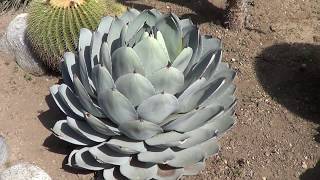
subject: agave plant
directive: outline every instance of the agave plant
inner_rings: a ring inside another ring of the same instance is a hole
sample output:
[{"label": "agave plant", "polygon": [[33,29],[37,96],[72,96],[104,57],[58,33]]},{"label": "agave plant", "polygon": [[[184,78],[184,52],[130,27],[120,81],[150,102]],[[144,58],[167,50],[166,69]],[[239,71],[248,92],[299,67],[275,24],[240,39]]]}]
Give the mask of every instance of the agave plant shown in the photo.
[{"label": "agave plant", "polygon": [[141,12],[131,9],[120,17],[104,17],[95,32],[81,28],[77,55],[70,52],[65,53],[61,68],[64,84],[51,86],[50,90],[55,102],[66,115],[66,119],[58,121],[53,128],[54,135],[63,140],[79,146],[68,156],[68,166],[102,172],[104,179],[177,179],[183,175],[195,175],[204,167],[206,158],[218,152],[217,136],[222,134],[234,124],[233,116],[235,101],[234,95],[235,87],[232,83],[235,73],[226,63],[221,62],[222,54],[221,40],[215,38],[200,35],[197,27],[188,19],[180,20],[175,14],[163,15],[154,9]]}]

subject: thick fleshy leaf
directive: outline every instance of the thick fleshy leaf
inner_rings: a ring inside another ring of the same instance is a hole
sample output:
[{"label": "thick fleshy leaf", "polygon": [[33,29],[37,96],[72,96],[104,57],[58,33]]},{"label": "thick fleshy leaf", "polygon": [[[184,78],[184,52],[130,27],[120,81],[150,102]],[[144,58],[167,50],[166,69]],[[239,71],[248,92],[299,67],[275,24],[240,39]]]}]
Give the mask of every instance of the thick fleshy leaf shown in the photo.
[{"label": "thick fleshy leaf", "polygon": [[79,42],[78,47],[78,51],[79,53],[81,49],[82,50],[86,49],[86,47],[90,46],[91,43],[92,33],[89,29],[83,28],[81,28],[80,31]]},{"label": "thick fleshy leaf", "polygon": [[109,31],[114,18],[110,16],[105,16],[107,17],[103,17],[101,20],[97,29],[97,31],[101,33],[102,34],[107,34]]},{"label": "thick fleshy leaf", "polygon": [[182,32],[177,21],[172,15],[169,15],[165,17],[158,22],[157,21],[156,27],[162,34],[165,41],[166,46],[171,60],[173,61],[183,49],[182,38]]},{"label": "thick fleshy leaf", "polygon": [[79,98],[78,98],[80,102],[84,109],[95,116],[100,117],[105,117],[102,113],[94,103],[89,95],[83,86],[81,82],[77,76],[74,76],[74,83],[75,91]]},{"label": "thick fleshy leaf", "polygon": [[182,51],[176,58],[173,62],[172,66],[176,68],[182,72],[184,72],[184,71],[189,63],[192,57],[193,52],[192,48],[188,47],[186,49],[185,47]]},{"label": "thick fleshy leaf", "polygon": [[175,180],[180,179],[183,174],[184,171],[183,168],[174,168],[170,166],[166,165],[159,164],[158,166],[157,177],[156,175],[155,179],[168,180]]},{"label": "thick fleshy leaf", "polygon": [[58,88],[58,92],[60,97],[64,104],[65,105],[71,110],[72,110],[72,112],[80,117],[83,117],[83,110],[81,105],[79,101],[72,90],[66,85],[65,84],[61,84]]},{"label": "thick fleshy leaf", "polygon": [[[183,143],[177,146],[177,147],[185,149],[185,148],[189,148],[199,144],[205,141],[210,139],[216,135],[215,129],[209,129],[209,127],[210,126],[206,126],[207,124],[203,126],[192,131],[186,132],[185,135],[187,135],[191,138],[189,138]],[[207,127],[208,127],[208,128],[204,128]]]},{"label": "thick fleshy leaf", "polygon": [[138,56],[139,56],[144,68],[145,72],[147,75],[166,66],[168,64],[169,60],[162,49],[161,46],[157,40],[151,37],[147,37],[141,41],[135,46],[133,48],[136,52]]},{"label": "thick fleshy leaf", "polygon": [[191,47],[193,51],[193,54],[191,59],[189,63],[184,72],[185,75],[193,68],[194,64],[198,63],[198,62],[202,56],[201,57],[202,47],[203,49],[202,45],[201,36],[199,30],[195,25],[193,29],[192,27],[191,30],[186,33],[184,37],[184,46],[187,47]]},{"label": "thick fleshy leaf", "polygon": [[200,99],[200,97],[205,93],[202,91],[200,91],[207,82],[208,81],[204,78],[200,78],[193,83],[178,97],[179,105],[179,112],[182,113],[188,112],[193,109],[197,106],[197,102],[194,100]]},{"label": "thick fleshy leaf", "polygon": [[185,77],[185,88],[189,86],[192,83],[198,79],[205,76],[203,76],[203,75],[206,69],[213,63],[214,63],[215,51],[211,51],[207,53],[209,54],[204,55],[200,61],[189,71]]},{"label": "thick fleshy leaf", "polygon": [[152,137],[157,134],[162,133],[163,131],[161,127],[151,122],[149,122],[145,120],[136,120],[134,121],[129,121],[121,123],[119,127],[119,130],[128,137],[135,140],[143,140],[148,139]]},{"label": "thick fleshy leaf", "polygon": [[64,61],[63,61],[66,65],[69,75],[70,78],[73,82],[73,78],[74,74],[79,74],[79,69],[78,64],[76,64],[75,54],[71,52],[66,52],[64,55]]},{"label": "thick fleshy leaf", "polygon": [[111,120],[118,125],[124,122],[134,121],[134,120],[138,119],[137,113],[134,107],[128,99],[118,91],[114,89],[105,89],[104,91],[98,94],[98,101],[100,106],[104,113],[110,117],[110,121]]},{"label": "thick fleshy leaf", "polygon": [[119,153],[111,149],[104,143],[103,143],[96,146],[89,148],[90,155],[91,154],[94,158],[94,159],[100,163],[107,164],[117,165],[121,165],[129,163],[131,157],[127,155]]},{"label": "thick fleshy leaf", "polygon": [[114,88],[114,82],[111,75],[110,74],[106,68],[106,67],[99,65],[97,65],[93,68],[92,73],[92,77],[93,83],[96,89],[98,95],[103,92],[107,89],[111,89]]},{"label": "thick fleshy leaf", "polygon": [[143,152],[146,152],[147,150],[145,147],[144,143],[142,141],[138,141],[132,140],[126,137],[122,136],[117,136],[113,137],[105,143],[110,147],[110,148],[119,153],[128,155],[135,154]]},{"label": "thick fleshy leaf", "polygon": [[126,38],[128,37],[126,37],[128,29],[128,25],[126,24],[125,24],[122,29],[120,35],[120,46],[126,46],[127,44],[127,39]]},{"label": "thick fleshy leaf", "polygon": [[143,101],[139,106],[137,110],[140,118],[144,119],[151,122],[158,124],[160,123],[167,117],[171,114],[177,111],[178,105],[178,101],[175,96],[174,96],[170,94],[162,93],[153,96]]},{"label": "thick fleshy leaf", "polygon": [[163,127],[166,130],[174,130],[180,132],[187,132],[195,129],[203,125],[209,120],[215,116],[219,115],[218,114],[223,112],[223,107],[219,106],[211,106],[209,107],[196,109],[173,121]]},{"label": "thick fleshy leaf", "polygon": [[170,58],[169,53],[166,46],[165,41],[161,32],[159,31],[157,31],[156,34],[156,38],[159,43],[161,46],[165,54],[168,58],[169,60]]},{"label": "thick fleshy leaf", "polygon": [[118,128],[117,128],[115,124],[112,123],[107,120],[101,120],[88,113],[84,113],[84,117],[87,122],[91,128],[92,128],[98,132],[104,134],[108,136],[111,136],[120,135],[121,133]]},{"label": "thick fleshy leaf", "polygon": [[131,160],[130,164],[128,164],[120,166],[120,170],[121,174],[122,174],[129,179],[138,180],[149,180],[155,177],[158,169],[157,165],[152,163],[143,163],[136,161]]},{"label": "thick fleshy leaf", "polygon": [[64,83],[66,84],[71,88],[73,88],[73,83],[71,78],[69,74],[68,68],[65,62],[64,63],[64,59],[62,59],[59,65],[60,70],[62,78]]},{"label": "thick fleshy leaf", "polygon": [[175,147],[180,145],[184,142],[189,138],[189,135],[185,134],[182,134],[174,131],[170,131],[170,132],[163,133],[156,135],[149,139],[145,140],[145,143],[151,146],[164,147]]},{"label": "thick fleshy leaf", "polygon": [[112,63],[113,77],[115,80],[121,76],[125,74],[130,73],[136,72],[142,74],[143,76],[144,72],[144,69],[139,57],[138,56],[136,52],[130,47],[122,47],[116,50],[115,50],[112,56]]},{"label": "thick fleshy leaf", "polygon": [[110,54],[112,55],[113,51],[116,49],[120,47],[120,42],[119,40],[122,27],[126,24],[122,21],[122,20],[117,17],[115,17],[110,28],[107,39],[107,42],[109,46],[110,50]]},{"label": "thick fleshy leaf", "polygon": [[67,115],[72,115],[72,111],[69,108],[64,102],[62,98],[58,92],[58,90],[60,85],[54,85],[50,87],[49,90],[56,104],[63,113]]},{"label": "thick fleshy leaf", "polygon": [[91,68],[92,68],[99,63],[100,63],[100,51],[102,42],[103,34],[98,31],[97,31],[93,33],[92,37],[91,46],[90,44],[91,49],[90,56],[91,54],[90,58],[91,62]]},{"label": "thick fleshy leaf", "polygon": [[204,160],[205,158],[218,152],[219,150],[219,146],[217,145],[217,141],[214,137],[213,139],[208,140],[196,146],[190,147],[192,148],[185,149],[178,151],[175,152],[175,158],[172,160],[168,162],[168,165],[175,167],[184,167],[196,164],[197,163]]},{"label": "thick fleshy leaf", "polygon": [[85,147],[79,150],[79,151],[75,153],[74,157],[75,161],[75,165],[84,169],[96,171],[102,170],[106,168],[110,168],[113,166],[109,164],[104,164],[97,162],[91,154],[90,155],[89,148]]},{"label": "thick fleshy leaf", "polygon": [[141,104],[141,102],[155,94],[155,90],[150,81],[143,76],[137,73],[130,73],[124,75],[117,79],[115,83],[117,88],[123,95],[127,97],[134,106]]},{"label": "thick fleshy leaf", "polygon": [[166,164],[168,161],[173,159],[174,157],[174,152],[169,148],[166,149],[162,151],[159,151],[159,149],[153,151],[151,150],[145,152],[139,153],[137,157],[139,161],[143,162],[147,162],[159,164]]},{"label": "thick fleshy leaf", "polygon": [[88,69],[87,64],[85,58],[85,50],[83,49],[81,49],[79,53],[79,60],[78,60],[80,71],[80,78],[83,85],[86,90],[91,96],[95,96],[95,94],[92,85],[91,87],[92,82],[90,78],[89,73],[92,70],[88,71]]},{"label": "thick fleshy leaf", "polygon": [[208,52],[212,50],[216,51],[221,50],[222,46],[222,43],[220,39],[214,38],[210,36],[207,36],[203,35],[202,37],[201,35],[202,47],[201,56],[202,56],[208,53]]},{"label": "thick fleshy leaf", "polygon": [[76,153],[80,150],[76,149],[72,151],[68,156],[68,160],[66,165],[70,166],[71,167],[77,167],[75,164],[75,153]]},{"label": "thick fleshy leaf", "polygon": [[104,42],[101,47],[100,55],[101,57],[101,65],[105,67],[106,67],[110,74],[112,74],[112,64],[110,50],[109,46],[107,42]]},{"label": "thick fleshy leaf", "polygon": [[126,23],[130,22],[136,18],[140,13],[139,11],[133,8],[130,8],[124,13],[123,14],[120,18],[122,20],[124,20],[122,21]]},{"label": "thick fleshy leaf", "polygon": [[89,145],[94,143],[94,142],[85,137],[81,136],[68,126],[67,121],[68,120],[59,120],[61,121],[57,121],[52,129],[54,135],[60,139],[76,145]]},{"label": "thick fleshy leaf", "polygon": [[184,85],[184,76],[182,72],[177,69],[173,67],[165,67],[161,69],[151,74],[151,75],[147,77],[153,85],[155,88],[157,93],[163,92],[173,94],[180,92]]},{"label": "thick fleshy leaf", "polygon": [[107,138],[108,140],[108,136],[104,135],[100,133],[99,133],[93,129],[89,126],[86,125],[88,124],[84,121],[76,120],[74,118],[68,117],[67,118],[67,122],[68,126],[74,130],[75,132],[84,137],[96,142],[102,142],[106,141]]}]

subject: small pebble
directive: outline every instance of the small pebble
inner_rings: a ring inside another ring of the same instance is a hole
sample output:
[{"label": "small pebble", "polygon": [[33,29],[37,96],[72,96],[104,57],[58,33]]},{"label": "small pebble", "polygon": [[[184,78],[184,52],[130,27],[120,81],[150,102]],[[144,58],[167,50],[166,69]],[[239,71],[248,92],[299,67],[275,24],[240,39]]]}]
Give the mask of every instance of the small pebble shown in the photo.
[{"label": "small pebble", "polygon": [[267,178],[266,177],[262,177],[262,180],[267,180]]},{"label": "small pebble", "polygon": [[307,169],[308,168],[306,162],[303,161],[302,164],[302,168]]}]

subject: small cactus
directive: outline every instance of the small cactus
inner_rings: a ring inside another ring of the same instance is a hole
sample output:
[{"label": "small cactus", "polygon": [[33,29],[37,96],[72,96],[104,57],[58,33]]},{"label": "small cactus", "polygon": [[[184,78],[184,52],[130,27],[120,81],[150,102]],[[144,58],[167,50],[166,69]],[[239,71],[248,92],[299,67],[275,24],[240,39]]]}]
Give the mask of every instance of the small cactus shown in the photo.
[{"label": "small cactus", "polygon": [[96,29],[99,21],[105,14],[114,15],[120,14],[127,9],[120,4],[116,3],[112,0],[33,0],[29,5],[28,10],[29,14],[27,24],[27,38],[30,45],[36,56],[43,61],[45,65],[54,71],[58,71],[58,65],[62,56],[65,51],[70,51],[72,52],[76,50],[80,28],[87,28],[92,30]]}]

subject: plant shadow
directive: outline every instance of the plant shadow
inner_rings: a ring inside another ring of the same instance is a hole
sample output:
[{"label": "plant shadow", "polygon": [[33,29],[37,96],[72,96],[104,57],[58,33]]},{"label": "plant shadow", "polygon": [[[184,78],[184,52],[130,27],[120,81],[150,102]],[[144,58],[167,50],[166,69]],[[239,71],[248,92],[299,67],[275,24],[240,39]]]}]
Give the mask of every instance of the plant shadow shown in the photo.
[{"label": "plant shadow", "polygon": [[[222,25],[224,21],[224,12],[225,14],[224,8],[219,7],[212,3],[208,0],[195,1],[193,0],[159,0],[163,2],[173,3],[180,6],[185,7],[193,11],[195,13],[186,13],[181,15],[181,18],[189,18],[194,22],[197,24],[201,24],[204,23],[209,22],[213,23],[217,25]],[[135,8],[139,10],[149,9],[153,8],[152,6],[141,4],[141,2],[134,0],[127,0],[125,1],[121,0],[117,0],[120,2],[129,7],[131,7]]]},{"label": "plant shadow", "polygon": [[316,45],[300,43],[286,44],[288,43],[282,43],[271,46],[263,50],[263,51],[257,58],[256,56],[255,68],[258,79],[264,88],[272,97],[272,98],[292,112],[305,119],[320,124],[320,72],[320,46]]},{"label": "plant shadow", "polygon": [[311,168],[307,170],[302,174],[300,176],[300,180],[319,180],[320,176],[320,160],[319,160],[314,168]]}]

